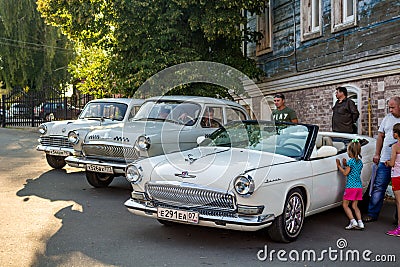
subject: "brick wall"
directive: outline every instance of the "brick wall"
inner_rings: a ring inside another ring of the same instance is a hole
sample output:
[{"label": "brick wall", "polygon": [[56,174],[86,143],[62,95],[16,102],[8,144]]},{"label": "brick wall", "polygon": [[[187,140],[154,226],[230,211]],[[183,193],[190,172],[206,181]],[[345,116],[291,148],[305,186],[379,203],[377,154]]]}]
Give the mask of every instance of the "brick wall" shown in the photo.
[{"label": "brick wall", "polygon": [[361,91],[361,97],[359,105],[361,128],[362,134],[368,135],[368,103],[369,87],[371,91],[371,131],[373,136],[376,136],[379,125],[382,119],[388,113],[387,102],[391,96],[400,96],[400,75],[393,75],[391,76],[359,80],[343,84],[332,85],[289,92],[285,92],[286,101],[286,105],[295,110],[301,123],[307,123],[319,125],[321,131],[331,131],[331,125],[332,107],[334,103],[334,92],[338,86],[349,85],[359,88]]}]

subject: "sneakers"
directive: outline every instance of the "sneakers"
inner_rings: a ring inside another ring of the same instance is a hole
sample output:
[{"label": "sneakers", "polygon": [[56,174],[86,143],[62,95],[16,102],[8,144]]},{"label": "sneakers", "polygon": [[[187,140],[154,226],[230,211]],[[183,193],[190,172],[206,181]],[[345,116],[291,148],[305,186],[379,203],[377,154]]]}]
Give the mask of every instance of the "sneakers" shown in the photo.
[{"label": "sneakers", "polygon": [[344,228],[347,230],[353,230],[351,229],[363,230],[364,228],[364,224],[361,219],[358,222],[354,220],[352,220],[349,225]]},{"label": "sneakers", "polygon": [[358,227],[358,223],[354,220],[352,220],[349,225],[345,227],[346,230],[357,229]]},{"label": "sneakers", "polygon": [[399,225],[396,229],[388,231],[389,232],[386,232],[387,235],[394,236],[399,236],[400,238],[400,227]]},{"label": "sneakers", "polygon": [[363,224],[362,220],[358,220],[358,225],[357,229],[362,230],[364,229],[364,222]]}]

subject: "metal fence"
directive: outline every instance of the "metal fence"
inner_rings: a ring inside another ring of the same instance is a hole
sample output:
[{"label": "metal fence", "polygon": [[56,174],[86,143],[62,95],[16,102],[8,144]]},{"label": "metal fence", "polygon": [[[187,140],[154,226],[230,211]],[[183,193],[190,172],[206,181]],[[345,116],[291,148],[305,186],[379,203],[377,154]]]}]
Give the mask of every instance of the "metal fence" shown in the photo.
[{"label": "metal fence", "polygon": [[0,106],[0,123],[2,127],[11,126],[26,126],[35,127],[39,126],[42,122],[54,120],[76,119],[84,106],[87,102],[93,99],[93,97],[89,95],[73,95],[72,97],[68,97],[63,93],[51,88],[47,88],[40,91],[30,91],[26,92],[22,89],[13,89],[12,92],[7,95],[2,95]]}]

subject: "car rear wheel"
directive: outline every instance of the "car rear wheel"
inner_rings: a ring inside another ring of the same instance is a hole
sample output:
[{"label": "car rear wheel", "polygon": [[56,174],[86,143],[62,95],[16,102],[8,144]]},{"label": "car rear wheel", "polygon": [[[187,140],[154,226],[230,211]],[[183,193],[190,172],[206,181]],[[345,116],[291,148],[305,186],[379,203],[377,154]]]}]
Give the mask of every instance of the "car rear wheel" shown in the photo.
[{"label": "car rear wheel", "polygon": [[55,169],[59,169],[63,168],[66,164],[65,159],[65,157],[59,156],[55,156],[47,154],[46,155],[46,159],[48,163],[51,167]]},{"label": "car rear wheel", "polygon": [[86,171],[86,176],[88,183],[94,187],[99,188],[107,187],[113,180],[114,179],[114,175],[110,174],[99,173],[88,171]]},{"label": "car rear wheel", "polygon": [[287,196],[282,214],[276,218],[271,226],[269,227],[268,232],[270,236],[274,241],[287,243],[296,240],[300,233],[302,229],[304,221],[305,213],[305,209],[304,198],[303,194],[300,189],[297,188],[290,191]]}]

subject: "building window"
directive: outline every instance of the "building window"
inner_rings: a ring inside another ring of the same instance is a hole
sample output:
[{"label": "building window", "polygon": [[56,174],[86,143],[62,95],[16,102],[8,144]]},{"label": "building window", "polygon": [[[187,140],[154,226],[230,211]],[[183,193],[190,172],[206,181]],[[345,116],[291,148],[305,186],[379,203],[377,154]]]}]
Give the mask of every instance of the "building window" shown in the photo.
[{"label": "building window", "polygon": [[301,29],[302,33],[301,35],[302,41],[304,41],[318,37],[322,35],[321,24],[322,19],[321,12],[321,0],[301,0]]},{"label": "building window", "polygon": [[272,40],[271,27],[271,14],[270,1],[267,1],[265,4],[264,12],[258,16],[257,17],[257,31],[261,33],[264,37],[260,40],[259,40],[256,46],[256,56],[258,56],[266,53],[272,51],[271,38]]},{"label": "building window", "polygon": [[332,6],[331,14],[332,18],[332,32],[336,32],[347,28],[353,27],[357,25],[356,14],[357,16],[356,12],[357,8],[356,9],[357,1],[355,0],[331,0]]}]

